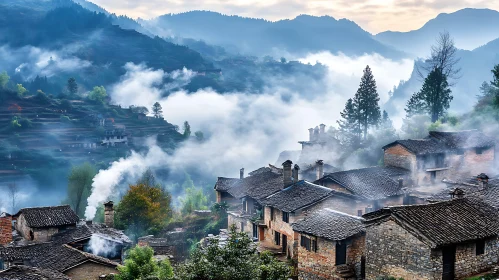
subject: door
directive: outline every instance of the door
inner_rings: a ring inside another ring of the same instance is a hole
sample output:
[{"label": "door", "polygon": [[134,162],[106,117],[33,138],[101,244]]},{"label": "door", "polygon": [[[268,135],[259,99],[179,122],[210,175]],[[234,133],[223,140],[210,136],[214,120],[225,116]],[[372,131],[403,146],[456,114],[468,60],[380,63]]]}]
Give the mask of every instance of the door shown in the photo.
[{"label": "door", "polygon": [[346,248],[347,250],[346,242],[342,241],[337,241],[336,244],[336,260],[335,264],[337,265],[341,265],[346,264]]},{"label": "door", "polygon": [[450,246],[442,249],[443,255],[443,272],[442,279],[445,280],[454,280],[455,259],[456,250],[455,246]]},{"label": "door", "polygon": [[287,235],[283,234],[282,237],[282,252],[285,253],[287,252]]}]

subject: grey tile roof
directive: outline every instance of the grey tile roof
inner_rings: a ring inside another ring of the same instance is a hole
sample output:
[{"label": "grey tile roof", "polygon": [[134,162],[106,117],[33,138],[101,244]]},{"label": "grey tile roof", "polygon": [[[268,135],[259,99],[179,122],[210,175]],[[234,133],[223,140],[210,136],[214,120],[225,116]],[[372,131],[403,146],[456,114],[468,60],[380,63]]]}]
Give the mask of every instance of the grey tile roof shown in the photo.
[{"label": "grey tile roof", "polygon": [[319,202],[335,193],[333,190],[302,180],[274,194],[269,196],[261,201],[263,205],[273,207],[286,212],[293,212],[297,210],[314,204]]},{"label": "grey tile roof", "polygon": [[234,183],[239,181],[241,179],[233,178],[218,177],[217,181],[214,188],[217,191],[227,191],[231,188]]},{"label": "grey tile roof", "polygon": [[496,209],[480,200],[469,198],[464,198],[422,205],[400,206],[389,207],[370,213],[364,215],[367,225],[381,220],[390,217],[394,218],[402,227],[406,227],[410,231],[416,230],[418,236],[422,236],[429,246],[435,247],[465,242],[495,236],[499,234],[499,217]]},{"label": "grey tile roof", "polygon": [[43,269],[26,266],[12,266],[5,270],[0,272],[0,279],[3,280],[70,280],[69,277],[57,271],[48,269]]},{"label": "grey tile roof", "polygon": [[483,148],[495,146],[495,142],[493,138],[487,136],[478,130],[466,130],[468,131],[447,132],[430,131],[428,137],[424,139],[409,140],[398,140],[383,147],[385,149],[397,144],[400,144],[410,151],[418,155],[438,153],[444,153],[452,150],[474,148]]},{"label": "grey tile roof", "polygon": [[36,258],[44,255],[46,251],[50,249],[53,245],[49,243],[43,243],[39,244],[35,244],[23,246],[0,246],[0,259],[9,261],[18,260],[28,260]]},{"label": "grey tile roof", "polygon": [[[372,167],[366,168],[330,173],[315,182],[319,183],[323,182],[326,180],[331,180],[348,190],[354,195],[365,199],[372,200],[380,199],[396,195],[402,194],[403,192],[398,183],[392,177],[395,169],[391,168]],[[402,172],[398,168],[397,171]]]},{"label": "grey tile roof", "polygon": [[132,242],[129,237],[124,234],[123,231],[108,227],[104,224],[96,223],[90,224],[82,224],[78,225],[75,229],[69,229],[63,232],[55,234],[52,238],[52,242],[59,244],[68,244],[79,241],[88,239],[95,235],[101,238],[116,242],[122,244],[131,244]]},{"label": "grey tile roof", "polygon": [[71,209],[69,205],[62,205],[60,206],[43,207],[25,208],[21,209],[15,216],[17,217],[22,214],[26,220],[28,226],[33,228],[52,227],[71,225],[78,223],[79,219],[78,215]]},{"label": "grey tile roof", "polygon": [[[317,165],[313,164],[314,165],[307,165],[303,168],[300,171],[300,178],[304,180],[311,181],[315,181],[317,178],[316,171]],[[331,165],[327,164],[323,164],[323,170],[324,174],[336,172],[340,171],[340,169]]]},{"label": "grey tile roof", "polygon": [[257,200],[257,201],[266,197],[280,190],[284,187],[282,173],[274,171],[268,167],[264,167],[254,171],[250,173],[250,175],[234,183],[228,191],[231,195],[237,198],[242,198],[248,196]]},{"label": "grey tile roof", "polygon": [[294,231],[320,237],[330,240],[343,240],[360,233],[364,232],[363,218],[353,216],[330,209],[326,208],[310,214],[305,218],[294,223],[292,225]]}]

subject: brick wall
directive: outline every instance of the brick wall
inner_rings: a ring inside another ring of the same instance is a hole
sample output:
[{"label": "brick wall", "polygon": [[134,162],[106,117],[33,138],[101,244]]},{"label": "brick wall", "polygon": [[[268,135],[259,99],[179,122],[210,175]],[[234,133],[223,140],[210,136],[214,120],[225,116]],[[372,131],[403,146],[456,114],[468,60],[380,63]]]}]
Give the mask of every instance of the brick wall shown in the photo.
[{"label": "brick wall", "polygon": [[253,224],[250,220],[248,216],[241,216],[236,213],[229,213],[228,218],[228,223],[229,227],[233,225],[235,225],[238,231],[241,232],[241,222],[244,226],[244,227],[243,231],[247,233],[249,237],[253,237]]},{"label": "brick wall", "polygon": [[64,274],[68,276],[73,280],[89,280],[100,279],[99,277],[102,275],[107,275],[111,273],[117,274],[119,272],[113,267],[96,263],[89,261],[64,272]]},{"label": "brick wall", "polygon": [[391,166],[403,168],[409,170],[414,170],[416,166],[416,156],[399,144],[396,145],[385,150],[384,155],[384,162],[385,166]]},{"label": "brick wall", "polygon": [[12,242],[12,219],[11,215],[6,217],[0,217],[0,245],[4,245],[9,243]]},{"label": "brick wall", "polygon": [[366,265],[366,279],[375,280],[377,276],[390,276],[407,280],[430,279],[442,279],[442,271],[441,256],[432,253],[431,248],[422,242],[413,235],[401,227],[393,221],[389,220],[376,225],[369,226],[366,230],[366,241],[365,245]]},{"label": "brick wall", "polygon": [[264,212],[264,221],[267,226],[265,230],[265,239],[267,242],[271,242],[275,245],[275,237],[274,239],[275,232],[279,232],[281,235],[281,240],[280,244],[282,245],[282,235],[287,235],[287,247],[286,251],[288,255],[288,257],[296,259],[297,255],[298,234],[293,231],[291,224],[300,218],[292,213],[290,213],[289,218],[289,223],[282,221],[282,211],[274,208],[274,218],[275,219],[271,220],[271,212],[270,207],[265,207]]},{"label": "brick wall", "polygon": [[[298,279],[303,280],[331,280],[342,279],[337,275],[335,262],[336,256],[336,241],[328,240],[321,238],[317,238],[318,246],[317,252],[311,252],[300,246],[298,248]],[[364,236],[360,235],[347,240],[341,241],[347,243],[347,262],[355,271],[358,279],[360,279],[361,271],[361,258],[364,253]],[[315,239],[316,237],[303,234],[308,238]]]}]

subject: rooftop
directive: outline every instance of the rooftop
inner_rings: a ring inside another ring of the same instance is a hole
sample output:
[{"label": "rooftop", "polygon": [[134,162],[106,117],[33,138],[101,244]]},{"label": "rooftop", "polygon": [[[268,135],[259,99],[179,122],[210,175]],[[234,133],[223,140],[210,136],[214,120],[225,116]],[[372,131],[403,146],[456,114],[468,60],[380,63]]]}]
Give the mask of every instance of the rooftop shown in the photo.
[{"label": "rooftop", "polygon": [[310,214],[307,217],[292,224],[294,230],[298,232],[312,235],[330,240],[343,240],[360,233],[364,232],[363,218],[353,216],[330,209],[326,208]]},{"label": "rooftop", "polygon": [[76,224],[80,220],[77,214],[71,209],[69,205],[63,205],[59,206],[41,207],[27,208],[23,208],[14,216],[18,217],[22,214],[24,217],[28,226],[34,228],[50,227],[54,227],[68,225],[72,225]]},{"label": "rooftop", "polygon": [[397,168],[371,167],[370,168],[366,168],[343,171],[327,174],[322,178],[315,182],[320,182],[326,179],[329,179],[333,181],[349,191],[354,195],[370,200],[380,199],[391,196],[402,194],[403,192],[398,183],[392,177],[396,174],[402,173],[404,169]]},{"label": "rooftop", "polygon": [[19,279],[26,280],[69,280],[70,278],[63,274],[57,271],[48,269],[43,269],[26,266],[12,266],[5,270],[0,272],[0,279],[5,280],[21,280]]},{"label": "rooftop", "polygon": [[392,218],[400,225],[405,228],[433,248],[446,245],[460,243],[495,236],[499,233],[499,219],[497,210],[491,206],[478,199],[463,198],[440,202],[422,205],[400,206],[387,207],[364,215],[367,226],[376,222]]},{"label": "rooftop", "polygon": [[217,181],[214,188],[217,191],[227,191],[231,188],[233,184],[239,181],[241,179],[234,178],[218,177]]},{"label": "rooftop", "polygon": [[293,212],[300,209],[314,204],[321,201],[336,192],[333,190],[302,180],[262,200],[262,203],[267,206],[273,207],[286,212]]},{"label": "rooftop", "polygon": [[249,176],[246,177],[235,182],[228,191],[231,195],[237,198],[242,198],[248,196],[253,198],[257,200],[260,200],[270,195],[275,193],[283,188],[283,178],[282,173],[274,170],[269,167],[263,167],[261,168],[249,173]]},{"label": "rooftop", "polygon": [[107,240],[122,244],[131,244],[132,242],[129,237],[124,234],[123,231],[108,227],[104,224],[98,223],[94,223],[90,224],[82,224],[78,225],[76,229],[72,229],[56,234],[52,237],[52,241],[58,244],[68,244],[80,241],[91,238],[93,234],[94,235]]}]

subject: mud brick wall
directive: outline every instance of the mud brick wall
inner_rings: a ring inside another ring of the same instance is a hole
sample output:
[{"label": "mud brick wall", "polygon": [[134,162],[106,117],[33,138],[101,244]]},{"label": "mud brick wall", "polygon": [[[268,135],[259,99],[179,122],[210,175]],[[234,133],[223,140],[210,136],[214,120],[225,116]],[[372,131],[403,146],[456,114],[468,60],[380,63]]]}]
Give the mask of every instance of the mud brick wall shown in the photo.
[{"label": "mud brick wall", "polygon": [[403,146],[399,145],[394,146],[389,148],[385,150],[384,157],[384,162],[385,166],[391,166],[398,167],[414,171],[416,166],[416,156],[408,151]]},{"label": "mud brick wall", "polygon": [[108,275],[112,273],[118,274],[118,271],[113,267],[99,264],[91,262],[87,262],[85,263],[70,269],[63,273],[68,276],[73,280],[93,280],[93,279],[97,280],[102,275]]},{"label": "mud brick wall", "polygon": [[6,217],[1,217],[0,220],[0,245],[4,245],[9,243],[12,242],[12,218],[13,217],[10,216]]}]

